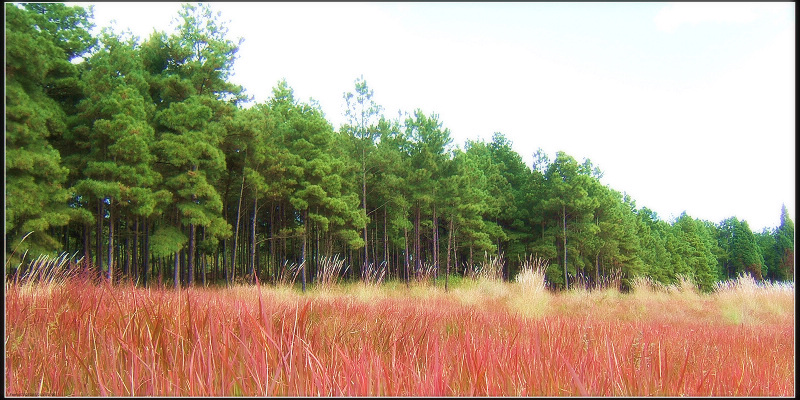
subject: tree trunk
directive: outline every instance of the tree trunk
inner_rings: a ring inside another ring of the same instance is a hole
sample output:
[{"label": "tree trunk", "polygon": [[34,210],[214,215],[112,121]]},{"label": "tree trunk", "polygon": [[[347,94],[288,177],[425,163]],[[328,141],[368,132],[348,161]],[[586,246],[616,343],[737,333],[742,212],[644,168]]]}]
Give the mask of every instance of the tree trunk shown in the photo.
[{"label": "tree trunk", "polygon": [[421,272],[421,244],[420,219],[421,207],[417,207],[415,215],[414,230],[415,240],[414,247],[415,245],[414,253],[415,274],[418,280]]},{"label": "tree trunk", "polygon": [[439,265],[439,255],[438,248],[439,250],[438,237],[438,220],[436,212],[436,207],[434,202],[433,207],[433,226],[432,230],[433,236],[433,245],[432,252],[434,271],[434,285],[438,277]]},{"label": "tree trunk", "polygon": [[[200,272],[201,273],[202,281],[203,286],[207,286],[207,277],[206,279],[207,272],[206,274],[207,268],[207,256],[203,253],[202,258]],[[205,241],[206,237],[206,227],[202,227],[202,240]]]},{"label": "tree trunk", "polygon": [[257,197],[254,196],[254,200],[253,213],[251,223],[250,251],[249,257],[250,263],[250,272],[251,280],[254,285],[255,282],[255,275],[257,272],[255,266],[256,240],[256,227],[257,223],[258,201]]},{"label": "tree trunk", "polygon": [[569,288],[567,270],[567,249],[566,244],[567,240],[566,231],[566,213],[565,206],[562,206],[563,231],[563,242],[564,260],[563,258],[564,263],[565,283],[565,289],[568,290]]},{"label": "tree trunk", "polygon": [[62,229],[63,231],[63,244],[64,250],[67,254],[68,253],[70,252],[69,239],[69,224],[65,224]]},{"label": "tree trunk", "polygon": [[474,275],[474,271],[473,254],[473,248],[472,244],[470,244],[469,263],[469,271],[470,275]]},{"label": "tree trunk", "polygon": [[83,272],[84,274],[88,273],[89,267],[91,260],[91,255],[90,251],[91,243],[90,230],[91,228],[89,224],[83,224]]},{"label": "tree trunk", "polygon": [[219,248],[217,248],[214,253],[214,261],[212,271],[212,282],[216,282],[217,278],[218,280],[219,259],[220,252]]},{"label": "tree trunk", "polygon": [[302,286],[302,290],[304,294],[306,290],[306,255],[307,239],[308,233],[307,210],[303,210],[303,218],[304,230],[302,246],[301,262]]},{"label": "tree trunk", "polygon": [[453,217],[451,217],[449,223],[448,235],[446,265],[445,288],[446,292],[448,289],[448,283],[450,271],[451,251],[451,247],[453,235]]},{"label": "tree trunk", "polygon": [[177,291],[180,287],[180,250],[175,253],[174,258],[174,287]]},{"label": "tree trunk", "polygon": [[596,255],[595,270],[596,274],[595,279],[595,287],[596,289],[599,288],[599,253],[600,255],[599,251]]},{"label": "tree trunk", "polygon": [[230,269],[230,273],[227,276],[229,285],[232,284],[235,272],[236,258],[237,254],[239,226],[241,213],[241,205],[245,181],[245,177],[243,173],[242,180],[238,202],[235,229],[234,239]]},{"label": "tree trunk", "polygon": [[139,217],[134,215],[133,224],[131,256],[131,276],[135,278],[139,275],[139,262],[138,258],[139,254],[138,248],[139,244],[138,238],[139,222]]},{"label": "tree trunk", "polygon": [[194,283],[195,261],[196,243],[196,228],[195,224],[189,223],[189,240],[187,252],[187,272],[188,277],[187,286],[192,286]]},{"label": "tree trunk", "polygon": [[114,232],[113,207],[111,201],[109,201],[109,229],[108,250],[107,254],[108,258],[108,278],[109,282],[113,284],[113,262],[114,264],[113,239]]},{"label": "tree trunk", "polygon": [[364,224],[363,230],[364,250],[364,261],[362,269],[362,280],[366,279],[365,273],[366,273],[369,264],[368,251],[368,239],[367,228],[369,217],[367,213],[366,192],[366,178],[365,157],[364,150],[362,147],[362,206],[366,220]]},{"label": "tree trunk", "polygon": [[273,272],[273,276],[277,278],[278,266],[277,258],[275,252],[274,220],[275,208],[274,200],[270,205],[269,212],[270,217],[269,234],[269,243],[270,251],[269,256],[267,261]]},{"label": "tree trunk", "polygon": [[149,228],[150,222],[149,218],[145,217],[143,221],[144,223],[144,244],[142,254],[143,259],[142,266],[142,276],[143,284],[146,288],[147,284],[147,279],[149,271],[149,261],[150,257],[149,248]]},{"label": "tree trunk", "polygon": [[222,240],[220,252],[221,252],[222,262],[221,266],[223,275],[226,280],[227,283],[230,284],[230,280],[228,277],[229,273],[228,269],[227,256],[227,247],[226,245],[228,241],[226,240]]},{"label": "tree trunk", "polygon": [[383,237],[384,245],[384,255],[383,255],[386,271],[390,276],[390,270],[388,243],[387,220],[387,209],[384,205],[384,233]]},{"label": "tree trunk", "polygon": [[409,287],[410,275],[410,267],[409,254],[408,237],[407,228],[404,224],[403,231],[404,229],[404,241],[405,249],[404,253],[405,261],[405,276],[406,286]]},{"label": "tree trunk", "polygon": [[96,265],[98,276],[102,276],[103,267],[102,244],[102,236],[104,213],[103,205],[104,203],[103,199],[98,199],[98,211],[96,225],[96,250],[95,248]]},{"label": "tree trunk", "polygon": [[131,239],[132,231],[130,225],[130,219],[126,217],[126,228],[128,231],[128,235],[126,235],[124,241],[125,257],[123,267],[125,278],[128,279],[131,277],[131,248]]}]

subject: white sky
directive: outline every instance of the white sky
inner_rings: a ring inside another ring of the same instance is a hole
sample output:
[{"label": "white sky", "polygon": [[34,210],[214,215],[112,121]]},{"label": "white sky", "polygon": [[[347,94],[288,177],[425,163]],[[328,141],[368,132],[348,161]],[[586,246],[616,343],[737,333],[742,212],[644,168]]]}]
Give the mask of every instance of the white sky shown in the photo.
[{"label": "white sky", "polygon": [[[731,216],[747,220],[754,232],[779,225],[781,203],[786,205],[795,221],[795,3],[221,3],[210,3],[228,24],[231,39],[244,38],[232,78],[260,102],[265,101],[278,81],[284,77],[300,100],[316,99],[335,128],[344,120],[343,92],[354,91],[354,80],[362,74],[389,118],[420,107],[427,114],[435,111],[460,147],[468,139],[490,139],[493,132],[503,132],[528,165],[539,146],[553,159],[560,149],[580,161],[587,157],[604,172],[603,182],[635,199],[638,207],[646,206],[668,221],[685,210],[692,217],[718,222]],[[180,3],[103,3],[95,3],[95,24],[108,27],[116,19],[118,31],[127,28],[145,40],[155,28],[169,33]]]}]

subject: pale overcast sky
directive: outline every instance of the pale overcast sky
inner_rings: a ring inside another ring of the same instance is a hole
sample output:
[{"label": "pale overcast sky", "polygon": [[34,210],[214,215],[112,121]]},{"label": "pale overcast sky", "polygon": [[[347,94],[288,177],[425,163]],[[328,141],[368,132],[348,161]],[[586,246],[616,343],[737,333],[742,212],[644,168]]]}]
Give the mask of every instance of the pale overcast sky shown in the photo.
[{"label": "pale overcast sky", "polygon": [[[316,99],[335,128],[343,121],[343,91],[353,91],[354,80],[362,74],[389,118],[420,107],[426,114],[435,112],[461,148],[467,139],[490,139],[493,132],[503,132],[513,143],[513,147],[530,166],[533,153],[540,147],[554,160],[556,151],[563,151],[580,161],[587,157],[605,173],[602,182],[633,197],[638,207],[647,206],[668,222],[685,210],[692,217],[717,222],[731,216],[747,220],[754,232],[779,225],[780,207],[785,203],[795,221],[795,3],[222,3],[210,3],[229,22],[231,39],[244,37],[233,79],[260,103],[266,100],[279,79],[285,78],[300,100]],[[170,32],[180,3],[95,3],[95,22],[100,28],[116,19],[118,30],[128,29],[145,40],[154,29]]]}]

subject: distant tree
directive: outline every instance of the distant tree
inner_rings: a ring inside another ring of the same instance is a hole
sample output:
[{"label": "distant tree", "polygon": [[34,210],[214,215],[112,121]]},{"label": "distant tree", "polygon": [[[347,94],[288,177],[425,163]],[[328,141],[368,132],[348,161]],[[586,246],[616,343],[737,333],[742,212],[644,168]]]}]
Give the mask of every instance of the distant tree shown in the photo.
[{"label": "distant tree", "polygon": [[338,232],[351,248],[361,248],[364,244],[352,230],[353,226],[363,226],[365,216],[359,216],[357,196],[349,196],[341,191],[341,181],[333,170],[335,160],[327,150],[333,141],[333,128],[318,109],[295,100],[293,90],[282,80],[273,91],[273,97],[270,101],[270,106],[279,122],[276,128],[288,149],[287,169],[294,183],[288,201],[297,213],[295,232],[303,237],[300,260],[302,290],[306,288],[306,274],[308,259],[308,240],[311,229],[326,232],[330,229],[332,220],[340,226],[346,226]]},{"label": "distant tree", "polygon": [[663,284],[670,284],[674,278],[675,273],[672,267],[671,253],[667,252],[666,243],[669,236],[670,226],[666,222],[661,220],[656,213],[645,207],[643,207],[636,212],[638,218],[636,234],[640,241],[640,258],[643,263],[643,270],[644,274]]},{"label": "distant tree", "polygon": [[[548,188],[546,199],[542,205],[548,216],[554,217],[558,227],[553,234],[559,241],[562,256],[561,260],[564,276],[563,288],[569,289],[569,279],[568,256],[569,250],[577,254],[579,250],[580,240],[580,233],[586,225],[591,223],[594,203],[588,195],[587,190],[590,177],[584,174],[579,173],[579,167],[575,159],[563,152],[558,152],[556,158],[549,166],[545,176]],[[577,272],[573,265],[572,274]],[[574,239],[568,244],[568,237]]]},{"label": "distant tree", "polygon": [[712,253],[712,249],[708,245],[707,237],[712,237],[705,232],[705,227],[701,221],[693,219],[684,212],[675,222],[673,226],[674,237],[673,254],[679,256],[673,259],[678,263],[674,267],[676,274],[682,274],[693,279],[695,284],[703,291],[707,292],[713,289],[713,285],[716,280],[716,268],[717,262]]},{"label": "distant tree", "polygon": [[449,146],[452,142],[449,129],[445,128],[438,118],[437,114],[426,115],[418,109],[405,121],[406,135],[410,142],[409,153],[411,170],[408,175],[407,181],[411,189],[411,200],[414,223],[414,248],[415,272],[419,273],[422,267],[422,211],[430,212],[432,233],[431,238],[431,263],[437,270],[439,265],[438,248],[438,230],[439,222],[437,212],[437,208],[439,201],[440,182],[444,164],[448,157]]},{"label": "distant tree", "polygon": [[361,206],[364,214],[365,222],[362,230],[364,244],[363,251],[362,280],[369,264],[369,252],[367,227],[369,221],[368,214],[367,195],[368,159],[375,149],[375,142],[379,134],[376,126],[382,109],[373,99],[374,91],[368,87],[366,80],[362,76],[355,80],[355,94],[351,92],[344,93],[343,97],[347,106],[345,113],[348,120],[341,130],[347,134],[354,142],[355,157],[360,160]]},{"label": "distant tree", "polygon": [[779,259],[775,276],[776,280],[789,280],[794,281],[794,243],[795,239],[794,234],[794,225],[792,220],[789,215],[788,210],[784,204],[781,211],[780,225],[775,232],[776,252]]},{"label": "distant tree", "polygon": [[736,223],[733,227],[733,233],[731,241],[730,254],[730,261],[731,267],[737,276],[745,272],[749,273],[755,279],[760,280],[764,278],[763,266],[764,262],[760,249],[757,244],[755,237],[746,221],[742,220]]}]

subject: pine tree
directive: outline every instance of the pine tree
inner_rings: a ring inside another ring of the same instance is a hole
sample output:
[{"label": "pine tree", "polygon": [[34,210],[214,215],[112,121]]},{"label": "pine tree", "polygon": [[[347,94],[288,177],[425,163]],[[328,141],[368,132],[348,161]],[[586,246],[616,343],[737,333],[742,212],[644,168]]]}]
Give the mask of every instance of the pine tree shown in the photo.
[{"label": "pine tree", "polygon": [[[65,226],[74,212],[66,205],[71,196],[65,186],[69,170],[64,166],[59,152],[52,143],[68,131],[66,107],[74,100],[79,68],[70,61],[90,51],[95,42],[89,33],[91,13],[78,6],[68,7],[62,4],[26,3],[22,7],[8,2],[5,6],[6,20],[6,221],[5,225],[7,254],[18,245],[17,255],[28,249],[38,252],[54,251],[60,247],[60,243],[51,236],[51,228]],[[24,242],[20,242],[29,232],[33,232]]]},{"label": "pine tree", "polygon": [[781,281],[788,280],[794,281],[794,240],[794,225],[792,220],[789,215],[788,210],[784,204],[781,211],[780,225],[775,232],[776,251],[778,258],[778,263],[775,275],[776,279]]},{"label": "pine tree", "polygon": [[362,271],[362,279],[366,278],[364,274],[370,264],[367,226],[369,221],[368,214],[367,187],[368,175],[372,175],[367,163],[372,164],[370,158],[373,153],[378,133],[376,124],[382,109],[373,99],[374,91],[369,88],[363,76],[355,80],[355,94],[348,92],[343,95],[347,105],[345,114],[349,121],[340,129],[347,134],[354,143],[353,148],[355,152],[354,157],[360,161],[361,203],[365,221],[362,231],[364,240]]},{"label": "pine tree", "polygon": [[[549,215],[557,218],[559,227],[554,236],[558,238],[561,251],[561,267],[564,273],[563,287],[568,289],[570,269],[568,265],[568,252],[577,253],[580,243],[579,233],[581,228],[590,222],[593,210],[593,204],[586,190],[589,179],[587,175],[579,173],[578,165],[574,158],[559,151],[555,160],[550,165],[545,175],[548,189],[547,199],[541,204]],[[571,269],[573,275],[578,273],[574,265]],[[579,257],[573,257],[575,261]],[[569,240],[570,236],[574,240]]]},{"label": "pine tree", "polygon": [[151,92],[158,106],[155,116],[156,136],[155,149],[162,167],[165,188],[173,193],[180,224],[186,227],[188,236],[186,272],[188,285],[193,284],[197,251],[198,227],[211,242],[231,235],[231,227],[222,216],[222,200],[215,185],[226,169],[226,160],[220,146],[233,122],[237,103],[246,100],[243,88],[228,82],[241,40],[237,44],[227,38],[227,28],[211,10],[209,6],[184,4],[177,19],[177,31],[169,36],[153,35],[145,47],[145,65],[151,72]]}]

